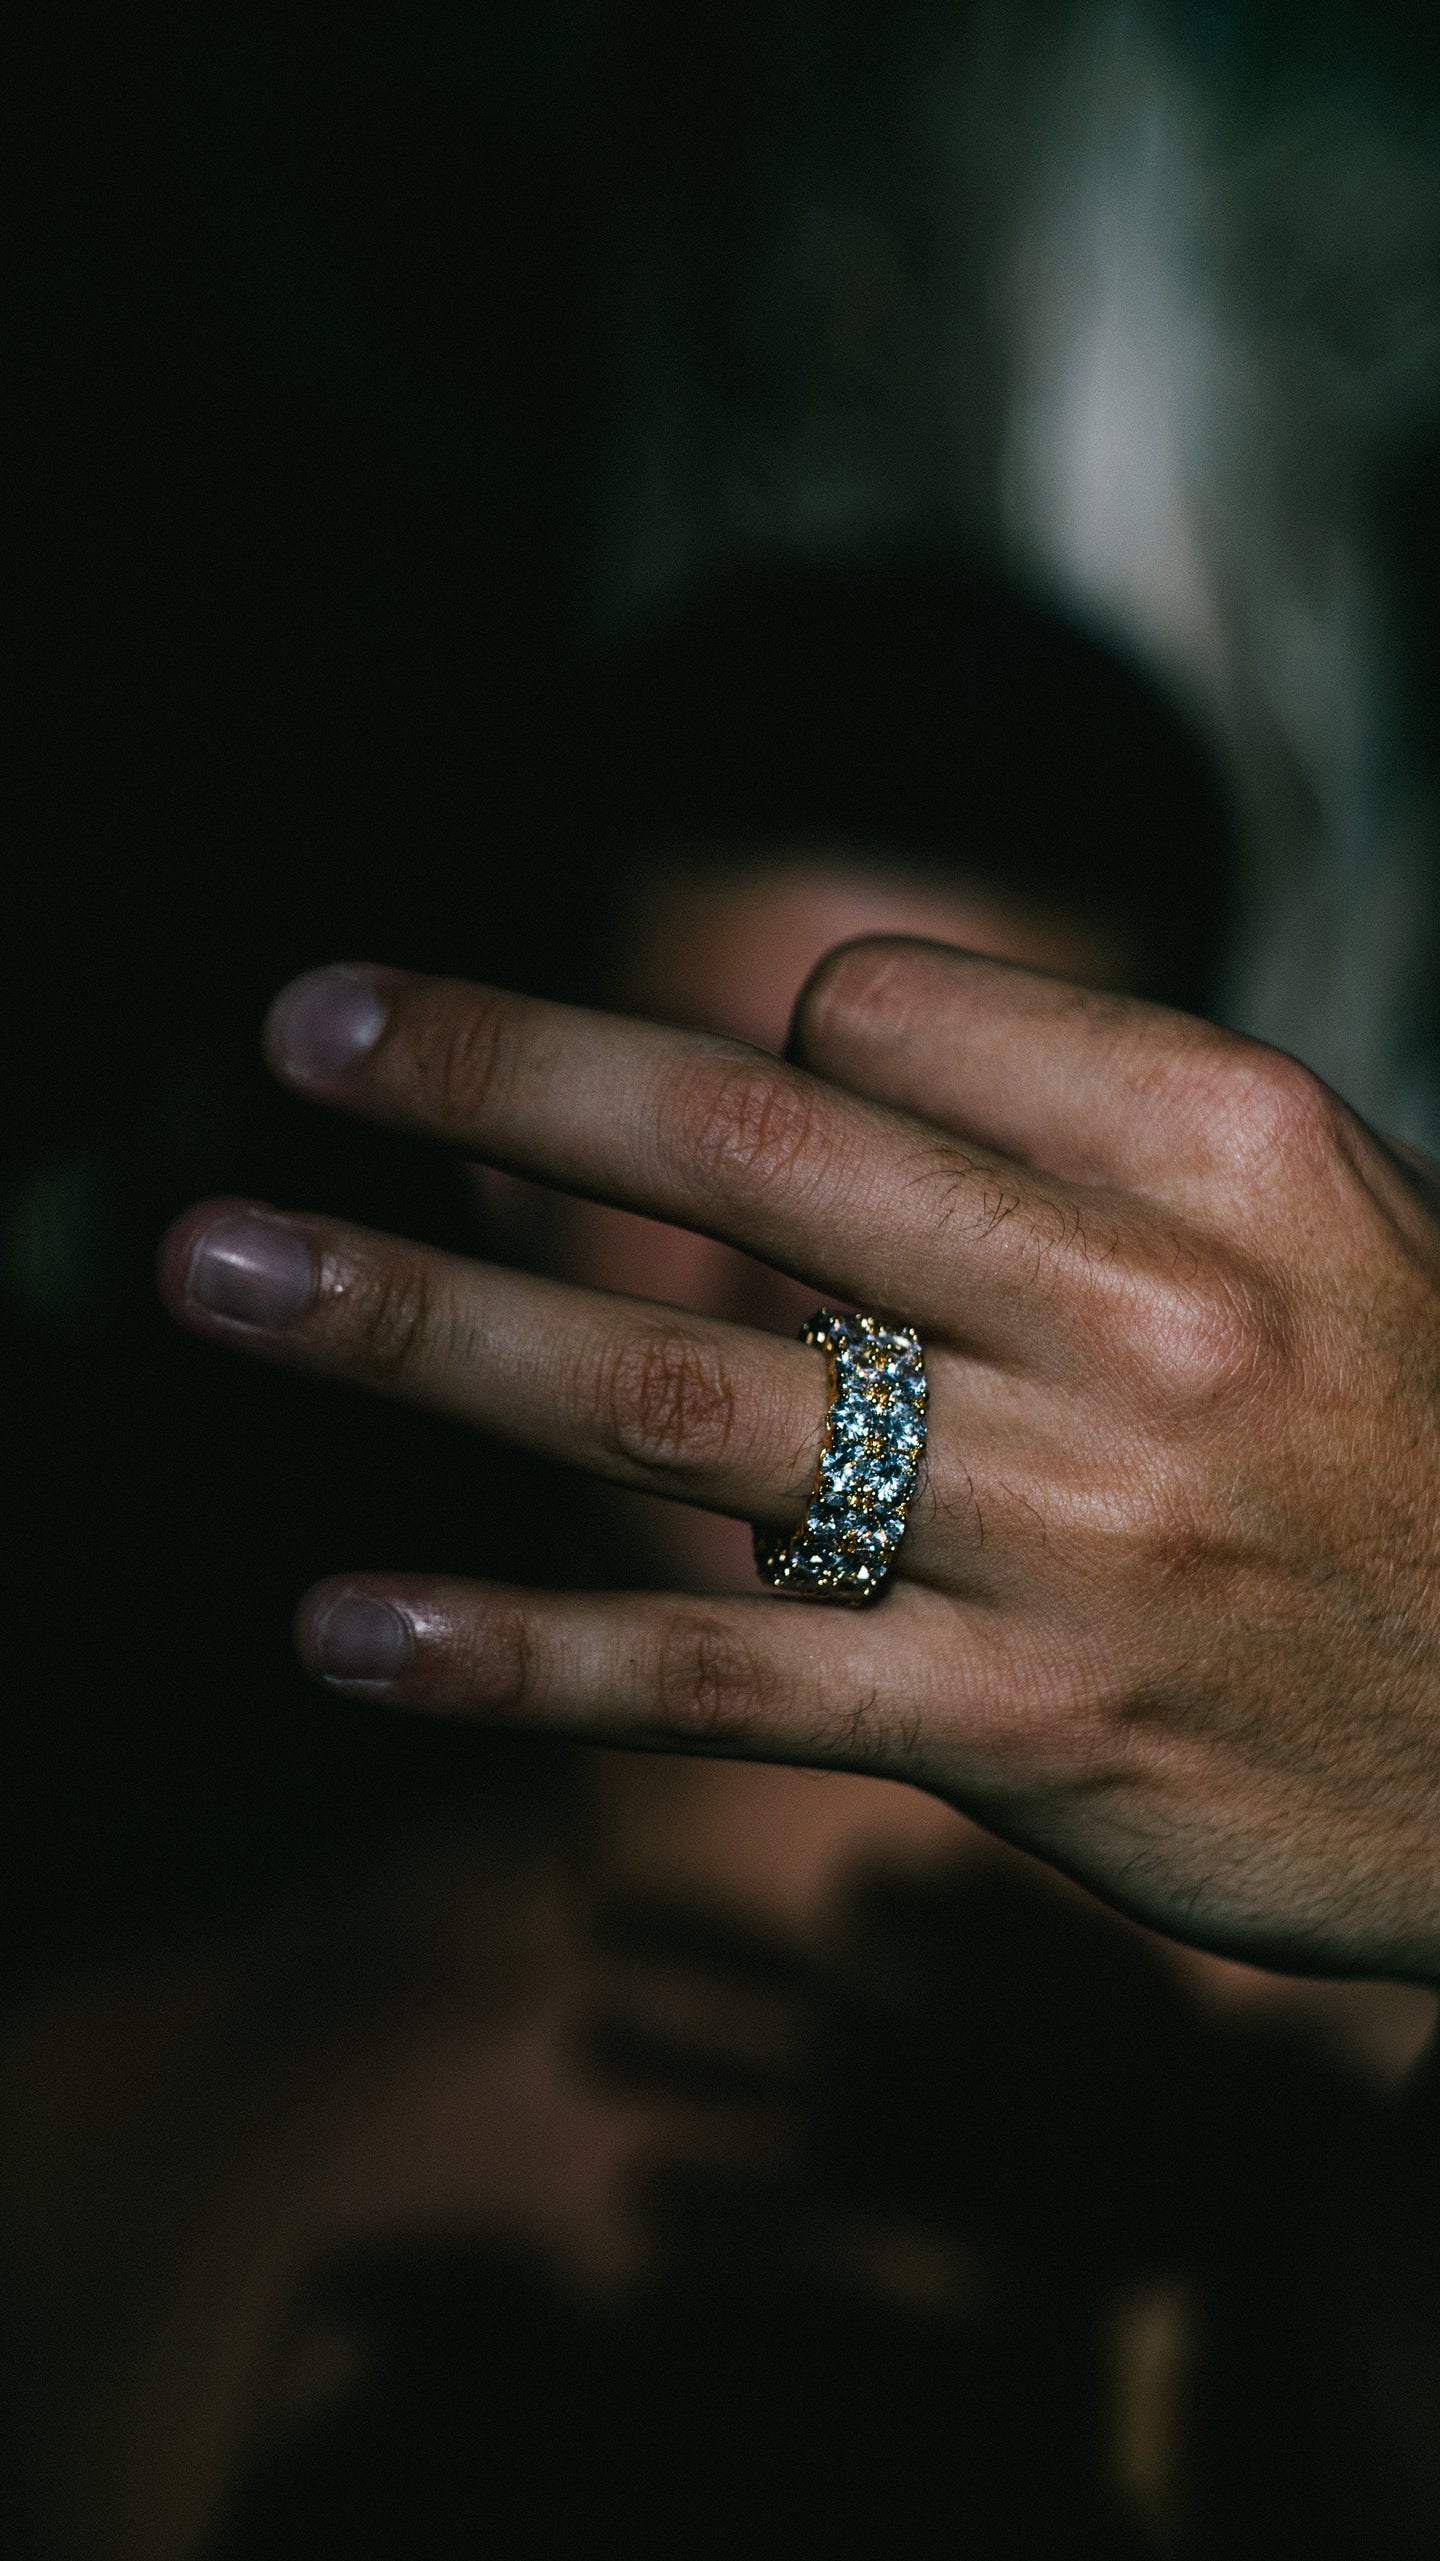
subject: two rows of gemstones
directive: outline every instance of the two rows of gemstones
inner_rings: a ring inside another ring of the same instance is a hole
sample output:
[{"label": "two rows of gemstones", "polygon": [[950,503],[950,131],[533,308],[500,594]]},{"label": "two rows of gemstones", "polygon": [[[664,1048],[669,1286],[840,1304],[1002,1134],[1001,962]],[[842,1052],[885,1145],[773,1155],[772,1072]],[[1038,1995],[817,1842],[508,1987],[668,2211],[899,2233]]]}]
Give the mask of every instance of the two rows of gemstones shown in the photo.
[{"label": "two rows of gemstones", "polygon": [[800,1339],[825,1351],[829,1359],[831,1399],[818,1475],[804,1521],[789,1538],[755,1532],[756,1563],[763,1577],[775,1587],[866,1601],[878,1591],[898,1550],[925,1443],[926,1384],[921,1345],[911,1329],[886,1327],[872,1316],[820,1310],[801,1330]]}]

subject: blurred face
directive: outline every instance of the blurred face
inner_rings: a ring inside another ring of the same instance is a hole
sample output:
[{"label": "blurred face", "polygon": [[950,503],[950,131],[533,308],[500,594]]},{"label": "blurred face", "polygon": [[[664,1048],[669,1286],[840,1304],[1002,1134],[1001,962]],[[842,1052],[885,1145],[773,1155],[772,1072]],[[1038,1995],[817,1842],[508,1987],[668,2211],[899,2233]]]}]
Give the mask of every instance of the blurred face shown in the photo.
[{"label": "blurred face", "polygon": [[[1130,967],[1118,940],[1091,922],[948,880],[820,850],[795,849],[762,864],[690,859],[683,866],[637,879],[610,1001],[626,1011],[737,1037],[771,1051],[782,1049],[794,1000],[821,956],[840,943],[869,934],[900,934],[947,942],[1077,978],[1122,985]],[[732,1247],[596,1203],[557,1203],[550,1258],[569,1278],[773,1330],[795,1332],[822,1295],[817,1288],[765,1269]],[[686,1589],[740,1591],[757,1589],[748,1526],[647,1496],[615,1492],[606,1497],[649,1570]]]}]

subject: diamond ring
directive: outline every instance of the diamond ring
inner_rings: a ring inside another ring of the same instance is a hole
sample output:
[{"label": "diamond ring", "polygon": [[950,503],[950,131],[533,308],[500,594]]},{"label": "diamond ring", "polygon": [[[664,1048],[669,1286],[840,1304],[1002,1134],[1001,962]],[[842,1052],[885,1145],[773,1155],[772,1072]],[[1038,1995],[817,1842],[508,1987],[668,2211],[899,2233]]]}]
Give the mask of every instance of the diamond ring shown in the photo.
[{"label": "diamond ring", "polygon": [[841,1314],[822,1308],[800,1329],[800,1340],[827,1352],[831,1397],[818,1472],[804,1518],[793,1534],[778,1537],[755,1530],[755,1562],[764,1580],[775,1587],[858,1604],[873,1598],[884,1582],[900,1544],[925,1445],[927,1389],[921,1345],[911,1328],[887,1326],[869,1313]]}]

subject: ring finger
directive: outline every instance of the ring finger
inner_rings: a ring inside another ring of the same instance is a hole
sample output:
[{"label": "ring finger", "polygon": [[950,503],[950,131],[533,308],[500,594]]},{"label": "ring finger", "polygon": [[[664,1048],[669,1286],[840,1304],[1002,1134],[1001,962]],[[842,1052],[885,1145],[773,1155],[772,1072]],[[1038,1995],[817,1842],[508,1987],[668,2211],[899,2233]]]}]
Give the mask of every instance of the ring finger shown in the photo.
[{"label": "ring finger", "polygon": [[[824,1355],[796,1341],[711,1318],[478,1263],[330,1220],[285,1216],[253,1203],[213,1201],[186,1212],[161,1246],[160,1285],[170,1310],[193,1330],[263,1357],[447,1413],[493,1435],[608,1480],[781,1529],[804,1515],[826,1427],[827,1377]],[[953,1588],[994,1584],[997,1560],[964,1524],[975,1512],[974,1471],[985,1430],[985,1377],[982,1367],[948,1352],[930,1360],[930,1419],[937,1459],[921,1473],[901,1558],[908,1574]],[[960,1468],[943,1454],[964,1450]]]}]

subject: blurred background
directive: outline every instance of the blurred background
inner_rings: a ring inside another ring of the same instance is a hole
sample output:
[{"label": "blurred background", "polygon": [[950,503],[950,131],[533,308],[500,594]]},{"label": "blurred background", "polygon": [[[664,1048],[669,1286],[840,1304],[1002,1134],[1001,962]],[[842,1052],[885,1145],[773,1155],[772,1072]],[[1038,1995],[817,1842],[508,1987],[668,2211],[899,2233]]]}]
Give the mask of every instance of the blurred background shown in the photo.
[{"label": "blurred background", "polygon": [[[718,2514],[714,2548],[893,2538],[1001,2552],[1428,2551],[1440,2542],[1440,2371],[1431,2228],[1383,2108],[1430,2022],[1407,1993],[1251,2031],[1242,2057],[1097,1917],[1001,1876],[920,1917],[892,1877],[823,1949],[724,1912],[617,1922],[619,1940],[747,2001],[799,2003],[826,2060],[827,2213],[875,2237],[837,2160],[889,2158],[922,2246],[874,2287],[787,2270],[783,2404],[733,2387],[777,2260],[772,2208],[687,2209],[685,2286],[616,2345],[533,2278],[561,2209],[477,2203],[454,2163],[378,2205],[347,2153],[259,2294],[240,2283],[287,2178],[229,2212],[272,2119],[357,2123],[375,2016],[523,2020],[531,1952],[595,1857],[589,1780],[544,1753],[332,1703],[295,1669],[288,1620],[307,1582],[346,1563],[534,1573],[536,1506],[573,1499],[435,1423],[226,1361],[166,1328],[151,1293],[154,1241],[188,1200],[238,1191],[483,1250],[476,1203],[454,1169],[272,1090],[255,1039],[268,998],[296,970],[346,956],[549,988],[578,985],[612,886],[593,672],[710,574],[764,562],[956,561],[1097,647],[1180,723],[1227,816],[1226,902],[1205,951],[1205,1007],[1302,1055],[1388,1131],[1439,1146],[1440,26],[1430,10],[1273,0],[767,2],[489,1],[485,9],[32,13],[21,40],[9,376],[15,549],[4,1074],[5,1445],[15,1485],[3,1897],[16,2549],[141,2560],[321,2547],[337,2514],[350,2550],[558,2549],[577,2529],[535,2484],[573,2446],[577,2501],[648,2550]],[[995,2358],[970,2224],[1020,2121],[1085,2122],[1053,2232],[1045,2161],[987,2190],[986,2213],[1052,2273],[1094,2211],[1084,2262]],[[416,2293],[296,2314],[366,2218],[444,2246]],[[1143,2240],[1095,2201],[1141,2128],[1186,2123],[1206,2201],[1147,2203]],[[441,2377],[426,2395],[375,2386],[387,2445],[364,2532],[336,2485],[358,2477],[354,2414],[399,2337],[395,2370]],[[636,2509],[679,2360],[720,2414]],[[960,2374],[1003,2458],[974,2514],[950,2506]],[[947,2139],[980,2055],[996,2100],[958,2213]],[[483,2149],[528,2068],[500,2038],[455,2150]],[[675,2084],[674,2034],[611,2046],[606,2089]],[[479,2479],[458,2458],[482,2402],[524,2450]],[[411,2159],[411,2118],[375,2103],[365,2157]],[[172,2380],[205,2364],[216,2320],[230,2346],[198,2415]],[[875,2082],[910,2092],[898,2130],[861,2137]],[[576,1509],[569,1571],[604,1572],[607,1536]],[[611,2117],[566,2133],[576,2162],[625,2149]],[[815,2305],[853,2310],[842,2355]],[[984,2019],[954,1989],[1008,1986]],[[1050,2022],[1015,2059],[1016,2010]],[[1084,1995],[1059,1991],[1098,1931]],[[797,2488],[795,2443],[829,2450]],[[1313,2361],[1342,2331],[1364,2358]]]}]

